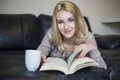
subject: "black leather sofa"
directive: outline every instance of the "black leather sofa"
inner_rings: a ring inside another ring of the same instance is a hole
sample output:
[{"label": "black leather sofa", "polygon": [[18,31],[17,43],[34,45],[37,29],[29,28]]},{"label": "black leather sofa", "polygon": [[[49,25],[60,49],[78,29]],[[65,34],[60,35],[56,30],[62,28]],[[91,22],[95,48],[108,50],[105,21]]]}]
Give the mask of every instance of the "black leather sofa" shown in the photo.
[{"label": "black leather sofa", "polygon": [[[94,68],[86,68],[79,71],[74,74],[69,75],[65,75],[61,73],[56,71],[52,71],[40,72],[41,71],[31,72],[27,71],[25,65],[24,60],[25,62],[25,50],[28,49],[36,49],[40,43],[44,35],[48,29],[51,25],[51,20],[52,20],[51,16],[42,14],[37,17],[31,14],[0,14],[0,80],[119,80],[120,78],[120,35],[101,35],[95,34],[95,38],[102,56],[106,63],[107,63],[108,69]],[[91,31],[92,33],[88,19],[85,16],[85,20],[87,23],[90,32]]]}]

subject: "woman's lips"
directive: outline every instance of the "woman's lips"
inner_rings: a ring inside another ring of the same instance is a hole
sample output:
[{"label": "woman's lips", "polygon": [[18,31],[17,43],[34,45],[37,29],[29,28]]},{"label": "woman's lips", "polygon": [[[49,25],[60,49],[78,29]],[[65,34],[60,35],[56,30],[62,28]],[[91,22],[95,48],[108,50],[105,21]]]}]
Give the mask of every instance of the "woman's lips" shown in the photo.
[{"label": "woman's lips", "polygon": [[69,31],[64,31],[65,34],[69,34],[72,30],[67,30]]}]

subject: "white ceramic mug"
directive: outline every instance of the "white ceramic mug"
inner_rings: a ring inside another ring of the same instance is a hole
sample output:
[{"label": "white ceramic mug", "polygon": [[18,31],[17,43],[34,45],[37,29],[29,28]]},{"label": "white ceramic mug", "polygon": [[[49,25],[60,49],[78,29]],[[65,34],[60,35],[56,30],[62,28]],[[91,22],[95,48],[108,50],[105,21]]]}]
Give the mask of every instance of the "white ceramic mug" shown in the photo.
[{"label": "white ceramic mug", "polygon": [[26,50],[25,53],[25,64],[28,71],[35,71],[39,68],[41,59],[41,51],[35,50]]}]

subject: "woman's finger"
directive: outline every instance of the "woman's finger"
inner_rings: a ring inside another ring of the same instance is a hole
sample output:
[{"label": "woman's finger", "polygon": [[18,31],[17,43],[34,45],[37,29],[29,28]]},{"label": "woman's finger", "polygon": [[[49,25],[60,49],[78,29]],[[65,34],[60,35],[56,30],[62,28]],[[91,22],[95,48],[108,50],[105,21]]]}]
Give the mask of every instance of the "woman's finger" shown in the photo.
[{"label": "woman's finger", "polygon": [[82,51],[78,57],[79,58],[86,57],[84,56],[88,53],[87,52],[85,49],[83,50]]},{"label": "woman's finger", "polygon": [[48,61],[45,55],[43,53],[41,57],[42,62],[48,62]]}]

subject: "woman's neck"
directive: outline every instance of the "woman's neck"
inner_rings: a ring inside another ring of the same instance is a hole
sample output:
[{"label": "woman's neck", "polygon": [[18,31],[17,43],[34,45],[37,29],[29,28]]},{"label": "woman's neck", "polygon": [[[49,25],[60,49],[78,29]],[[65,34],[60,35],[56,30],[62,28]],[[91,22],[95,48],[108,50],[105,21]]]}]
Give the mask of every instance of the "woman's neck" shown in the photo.
[{"label": "woman's neck", "polygon": [[69,52],[70,54],[71,50],[72,52],[74,47],[73,38],[70,38],[68,39],[64,38],[64,46],[68,54]]},{"label": "woman's neck", "polygon": [[64,38],[63,40],[65,44],[72,45],[73,45],[73,38]]}]

